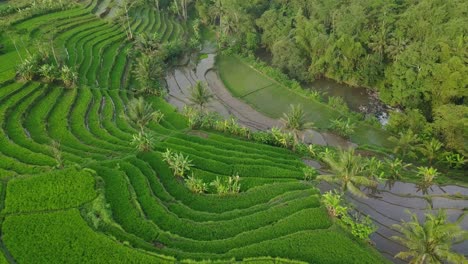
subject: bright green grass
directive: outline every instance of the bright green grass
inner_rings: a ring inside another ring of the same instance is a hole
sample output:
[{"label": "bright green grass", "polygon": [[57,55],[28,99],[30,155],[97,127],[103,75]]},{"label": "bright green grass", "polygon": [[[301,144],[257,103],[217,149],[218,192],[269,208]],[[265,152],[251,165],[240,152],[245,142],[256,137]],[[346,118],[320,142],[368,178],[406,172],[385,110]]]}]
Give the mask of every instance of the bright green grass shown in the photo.
[{"label": "bright green grass", "polygon": [[[302,104],[308,121],[314,122],[317,128],[325,130],[330,126],[330,121],[341,116],[339,112],[320,102],[306,98],[282,86],[278,83],[262,74],[250,66],[234,56],[219,56],[217,59],[217,68],[222,80],[233,95],[243,100],[259,111],[273,118],[280,118],[284,113],[288,111],[291,104]],[[351,140],[359,144],[364,144],[388,147],[390,143],[386,140],[390,135],[386,132],[367,125],[362,123],[359,123],[353,136],[351,136]]]},{"label": "bright green grass", "polygon": [[73,209],[71,210],[41,214],[8,216],[3,224],[3,239],[6,245],[19,263],[45,263],[49,264],[54,263],[174,263],[174,260],[171,258],[148,254],[125,246],[107,237],[93,231],[81,217],[78,210]]},{"label": "bright green grass", "polygon": [[95,198],[95,193],[94,189],[95,181],[90,172],[86,171],[80,171],[74,168],[70,168],[62,171],[58,170],[53,172],[35,176],[28,176],[24,178],[19,178],[10,180],[7,185],[5,207],[4,213],[25,212],[62,209],[74,207],[78,206]]}]

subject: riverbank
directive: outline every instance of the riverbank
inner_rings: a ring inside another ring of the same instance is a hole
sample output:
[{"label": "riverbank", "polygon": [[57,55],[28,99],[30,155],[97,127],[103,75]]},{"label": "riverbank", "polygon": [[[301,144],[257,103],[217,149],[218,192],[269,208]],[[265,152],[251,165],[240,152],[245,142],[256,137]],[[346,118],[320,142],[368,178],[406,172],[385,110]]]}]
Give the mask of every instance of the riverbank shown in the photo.
[{"label": "riverbank", "polygon": [[[275,81],[255,69],[235,56],[218,56],[216,63],[216,68],[221,78],[226,86],[234,96],[246,102],[260,112],[272,118],[280,118],[284,112],[287,112],[291,104],[301,104],[306,114],[306,121],[313,122],[320,131],[327,131],[330,125],[330,121],[344,115],[328,105],[303,96]],[[358,122],[354,133],[350,138],[351,142],[361,145],[372,145],[385,148],[392,147],[388,139],[391,134],[384,130],[369,125],[363,122]]]}]

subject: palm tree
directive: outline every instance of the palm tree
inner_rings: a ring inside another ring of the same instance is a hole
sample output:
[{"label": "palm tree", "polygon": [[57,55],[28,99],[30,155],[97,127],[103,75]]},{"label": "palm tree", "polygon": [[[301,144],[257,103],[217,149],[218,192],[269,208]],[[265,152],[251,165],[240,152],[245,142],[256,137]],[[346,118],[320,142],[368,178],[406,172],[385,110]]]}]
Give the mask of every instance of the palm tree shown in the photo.
[{"label": "palm tree", "polygon": [[390,173],[388,176],[389,178],[393,180],[397,180],[401,178],[401,171],[411,166],[412,164],[410,163],[404,164],[402,160],[398,158],[396,158],[392,160],[386,158],[385,160],[388,166],[389,171]]},{"label": "palm tree", "polygon": [[[312,128],[314,124],[311,122],[307,122],[306,123],[304,110],[300,104],[296,105],[290,105],[290,109],[288,113],[284,113],[282,119],[281,117],[281,121],[283,124],[284,129],[289,131],[293,134],[294,138],[294,142],[296,146],[297,145],[299,140],[299,134],[304,130],[310,128]],[[295,146],[293,146],[294,150]]]},{"label": "palm tree", "polygon": [[337,183],[341,185],[341,191],[347,191],[356,196],[365,198],[367,197],[359,188],[359,186],[373,187],[377,184],[375,181],[364,176],[361,176],[364,170],[363,162],[360,155],[355,154],[354,150],[340,150],[337,156],[330,154],[332,153],[325,154],[323,161],[329,165],[332,174],[316,176],[318,180],[322,180],[333,183]]},{"label": "palm tree", "polygon": [[210,93],[205,84],[200,81],[197,81],[195,85],[195,86],[192,87],[191,95],[189,99],[192,104],[195,105],[199,106],[200,110],[203,110],[206,104],[208,104],[213,97],[214,96]]},{"label": "palm tree", "polygon": [[451,247],[454,243],[458,243],[462,242],[468,238],[468,232],[460,228],[459,224],[447,222],[447,216],[445,211],[439,210],[438,215],[425,214],[425,220],[424,224],[420,224],[416,214],[412,214],[408,211],[411,216],[411,221],[407,222],[404,221],[401,225],[393,225],[394,228],[404,235],[401,237],[395,236],[391,237],[409,249],[399,253],[394,257],[402,259],[411,259],[410,264],[440,263],[468,263],[464,256],[451,251]]},{"label": "palm tree", "polygon": [[409,156],[414,157],[415,155],[413,151],[415,147],[415,145],[419,142],[419,138],[417,134],[413,133],[413,131],[409,129],[404,132],[399,132],[399,137],[397,138],[393,136],[389,137],[389,140],[395,144],[395,146],[393,152],[396,154],[400,154],[402,158]]},{"label": "palm tree", "polygon": [[150,94],[154,94],[159,95],[161,92],[161,88],[160,81],[164,75],[164,69],[165,65],[162,59],[153,54],[150,55],[146,54],[142,54],[136,61],[134,68],[132,72],[139,85],[138,91],[143,93]]},{"label": "palm tree", "polygon": [[143,132],[144,128],[152,121],[159,123],[164,115],[159,111],[154,111],[150,103],[146,102],[143,97],[133,98],[129,103],[127,107],[127,112],[126,119],[138,126],[140,128],[140,132]]},{"label": "palm tree", "polygon": [[153,147],[153,141],[154,143],[153,137],[149,134],[146,133],[142,131],[137,134],[134,134],[131,143],[138,151],[142,152],[146,152],[151,151],[151,150]]},{"label": "palm tree", "polygon": [[429,165],[432,165],[434,158],[435,160],[438,156],[438,152],[442,147],[443,146],[441,142],[434,138],[433,138],[429,141],[425,141],[417,147],[418,151],[422,154],[428,159]]}]

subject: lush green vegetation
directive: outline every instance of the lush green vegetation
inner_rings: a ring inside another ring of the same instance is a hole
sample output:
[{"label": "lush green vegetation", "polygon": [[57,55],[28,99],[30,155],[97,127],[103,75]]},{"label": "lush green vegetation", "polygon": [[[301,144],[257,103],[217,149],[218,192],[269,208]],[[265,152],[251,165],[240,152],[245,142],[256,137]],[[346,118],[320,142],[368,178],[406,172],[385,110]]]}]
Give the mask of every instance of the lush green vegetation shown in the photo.
[{"label": "lush green vegetation", "polygon": [[[289,89],[287,85],[281,83],[260,71],[254,68],[241,59],[233,56],[222,56],[217,58],[217,64],[220,75],[227,87],[235,96],[240,98],[248,103],[255,108],[269,116],[276,118],[282,117],[283,113],[288,112],[290,104],[298,104],[302,105],[306,115],[306,120],[314,123],[316,127],[325,130],[329,128],[332,120],[337,119],[346,114],[324,103],[318,101],[310,97],[307,93],[300,89]],[[384,146],[388,147],[390,144],[387,139],[391,134],[360,121],[354,132],[350,135],[351,139],[357,143]]]},{"label": "lush green vegetation", "polygon": [[[298,154],[286,149],[211,131],[204,131],[198,136],[189,128],[189,120],[158,96],[162,94],[161,77],[165,70],[175,63],[181,52],[198,45],[196,25],[188,16],[187,1],[122,1],[91,0],[61,5],[37,0],[38,8],[26,3],[9,1],[8,5],[16,5],[22,10],[0,7],[2,11],[0,42],[2,49],[0,69],[0,173],[2,181],[1,222],[2,248],[16,263],[105,263],[118,261],[124,263],[190,263],[207,260],[222,264],[244,260],[248,263],[378,263],[386,261],[377,252],[330,219],[325,208],[321,205],[319,191],[309,182],[315,177],[316,171],[306,168]],[[224,132],[240,136],[247,130],[218,122]],[[207,96],[204,89],[193,94],[200,109]],[[69,79],[68,72],[77,73]],[[169,149],[172,155],[163,155]]]},{"label": "lush green vegetation", "polygon": [[[382,101],[398,110],[391,113],[391,121],[387,129],[393,133],[409,128],[426,138],[435,137],[448,148],[466,156],[468,147],[466,90],[468,86],[468,68],[466,64],[466,34],[468,22],[466,15],[467,3],[461,0],[451,1],[386,1],[382,0],[349,2],[336,0],[290,1],[279,1],[203,0],[196,3],[202,22],[217,25],[219,44],[234,53],[253,54],[259,48],[264,48],[272,55],[271,64],[298,81],[305,82],[325,77],[354,86],[363,86],[377,91]],[[292,99],[274,85],[259,93],[257,99],[248,98],[247,93],[229,80],[225,80],[237,96],[247,96],[246,101],[257,100],[256,105],[270,115],[274,110],[266,109],[259,99],[273,97],[282,105],[283,98]],[[254,90],[264,86],[257,77],[248,77],[236,82],[255,83]],[[227,73],[234,66],[223,64]],[[329,112],[321,108],[316,115]],[[311,107],[317,103],[310,102]]]}]

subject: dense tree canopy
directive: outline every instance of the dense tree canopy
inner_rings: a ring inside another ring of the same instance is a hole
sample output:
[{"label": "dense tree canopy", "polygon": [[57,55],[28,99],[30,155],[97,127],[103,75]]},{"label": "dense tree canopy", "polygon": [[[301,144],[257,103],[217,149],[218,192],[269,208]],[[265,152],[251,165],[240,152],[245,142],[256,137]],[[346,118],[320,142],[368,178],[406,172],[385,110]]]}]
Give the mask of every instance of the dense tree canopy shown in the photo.
[{"label": "dense tree canopy", "polygon": [[[331,0],[275,0],[271,1],[259,0],[253,1],[231,0],[199,0],[196,6],[203,21],[220,25],[220,39],[238,51],[253,52],[261,46],[272,53],[272,63],[294,78],[303,81],[310,81],[322,77],[326,77],[355,86],[363,86],[378,90],[381,98],[385,103],[403,110],[417,109],[425,119],[424,130],[434,130],[434,135],[445,141],[449,147],[466,153],[466,148],[463,143],[466,139],[465,129],[468,113],[466,98],[468,91],[467,43],[468,21],[466,14],[468,10],[468,2],[461,0],[446,1],[442,0],[357,0],[353,1]],[[446,119],[442,114],[448,110],[447,106],[455,106],[459,122],[450,123],[450,127],[445,127]],[[408,126],[401,122],[400,126]]]}]

